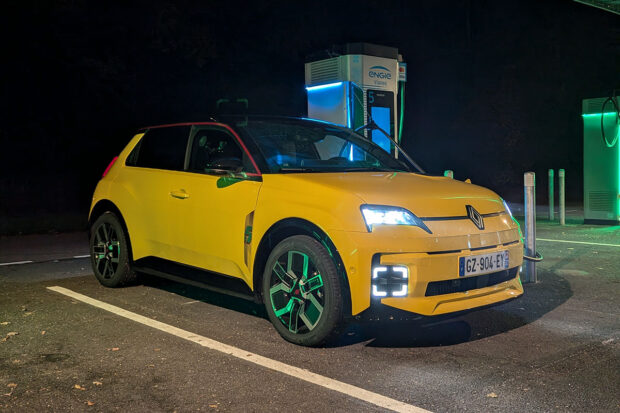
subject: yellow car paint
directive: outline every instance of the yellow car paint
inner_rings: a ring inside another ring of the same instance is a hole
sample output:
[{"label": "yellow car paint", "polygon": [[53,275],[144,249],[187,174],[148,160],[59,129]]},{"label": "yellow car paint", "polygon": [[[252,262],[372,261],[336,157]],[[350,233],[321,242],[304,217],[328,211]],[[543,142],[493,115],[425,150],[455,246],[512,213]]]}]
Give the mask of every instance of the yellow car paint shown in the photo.
[{"label": "yellow car paint", "polygon": [[[308,221],[320,228],[332,240],[343,263],[349,285],[352,316],[358,314],[371,306],[371,265],[373,257],[379,253],[381,263],[405,265],[410,270],[408,296],[381,299],[382,304],[418,314],[432,315],[456,312],[503,301],[520,295],[524,292],[518,277],[496,285],[467,292],[424,297],[427,282],[458,279],[458,260],[459,256],[509,250],[510,268],[522,265],[522,245],[518,225],[506,212],[500,197],[488,189],[447,178],[400,172],[357,172],[264,174],[257,179],[244,180],[222,187],[217,185],[218,176],[178,171],[168,171],[126,166],[126,158],[143,135],[138,133],[130,142],[108,173],[98,184],[93,197],[91,211],[100,200],[110,200],[121,211],[129,233],[133,259],[154,256],[240,278],[253,290],[260,289],[260,285],[254,285],[254,264],[259,243],[271,227],[283,219],[296,218]],[[359,207],[370,204],[404,207],[421,218],[463,217],[449,221],[429,220],[425,222],[433,234],[412,226],[376,226],[369,233]],[[471,205],[482,214],[496,214],[485,219],[485,229],[480,231],[466,215],[465,204]],[[251,243],[243,242],[247,222],[252,222]]]}]

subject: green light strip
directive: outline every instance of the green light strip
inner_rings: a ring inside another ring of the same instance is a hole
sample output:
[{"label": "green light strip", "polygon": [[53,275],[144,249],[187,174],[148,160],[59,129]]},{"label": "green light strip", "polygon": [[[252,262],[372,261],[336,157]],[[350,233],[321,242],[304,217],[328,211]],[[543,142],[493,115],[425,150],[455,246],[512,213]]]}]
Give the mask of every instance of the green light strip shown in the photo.
[{"label": "green light strip", "polygon": [[582,114],[582,117],[586,118],[587,117],[601,117],[599,116],[604,115],[606,116],[616,114],[616,112],[606,112],[602,113],[586,114]]}]

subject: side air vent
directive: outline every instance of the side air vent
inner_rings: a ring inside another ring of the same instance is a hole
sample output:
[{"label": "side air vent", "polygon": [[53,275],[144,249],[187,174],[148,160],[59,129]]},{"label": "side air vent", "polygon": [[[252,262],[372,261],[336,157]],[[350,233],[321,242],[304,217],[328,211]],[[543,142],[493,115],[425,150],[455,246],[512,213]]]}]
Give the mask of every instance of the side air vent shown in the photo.
[{"label": "side air vent", "polygon": [[337,57],[329,59],[323,60],[310,63],[310,80],[311,84],[324,83],[332,81],[337,81],[339,78],[339,59]]},{"label": "side air vent", "polygon": [[[591,99],[583,100],[582,109],[584,114],[596,114],[601,113],[602,106],[606,98],[598,98],[596,99]],[[612,105],[609,102],[608,105]],[[607,109],[610,107],[606,107]]]},{"label": "side air vent", "polygon": [[605,191],[590,191],[589,194],[589,202],[590,210],[594,211],[598,211],[605,212],[613,211],[614,207],[614,193]]}]

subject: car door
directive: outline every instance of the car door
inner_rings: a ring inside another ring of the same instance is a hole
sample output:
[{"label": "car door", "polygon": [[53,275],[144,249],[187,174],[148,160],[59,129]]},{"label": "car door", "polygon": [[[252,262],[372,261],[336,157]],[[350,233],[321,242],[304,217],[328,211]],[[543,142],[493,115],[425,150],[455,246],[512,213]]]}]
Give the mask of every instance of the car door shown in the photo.
[{"label": "car door", "polygon": [[175,189],[185,197],[175,199],[173,210],[179,224],[176,242],[176,257],[178,262],[243,279],[248,283],[251,275],[248,264],[249,250],[250,245],[246,229],[251,229],[253,215],[262,181],[259,172],[248,151],[240,145],[241,139],[231,130],[224,125],[196,125],[191,132],[189,154],[183,185]]},{"label": "car door", "polygon": [[128,158],[126,172],[122,175],[120,184],[125,188],[121,209],[129,227],[135,259],[151,256],[173,260],[178,228],[177,216],[174,210],[175,189],[183,186],[182,181],[186,174],[183,172],[191,126],[154,127],[148,130]]}]

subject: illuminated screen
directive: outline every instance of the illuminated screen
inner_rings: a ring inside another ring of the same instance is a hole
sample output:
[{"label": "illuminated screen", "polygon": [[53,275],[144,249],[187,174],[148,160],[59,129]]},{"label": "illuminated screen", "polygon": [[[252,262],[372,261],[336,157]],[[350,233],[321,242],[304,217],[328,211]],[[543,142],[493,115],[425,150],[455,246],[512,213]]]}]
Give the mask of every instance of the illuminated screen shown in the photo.
[{"label": "illuminated screen", "polygon": [[[373,106],[370,114],[374,122],[381,128],[389,134],[392,135],[391,126],[391,114],[390,108],[385,107]],[[389,153],[391,152],[391,143],[389,139],[379,130],[372,130],[372,141]]]},{"label": "illuminated screen", "polygon": [[[394,139],[394,121],[393,117],[394,105],[394,93],[390,91],[380,90],[367,90],[367,113],[369,123],[371,118],[376,124]],[[379,130],[373,130],[370,135],[373,142],[374,142],[387,152],[391,154],[392,150],[391,141]]]}]

